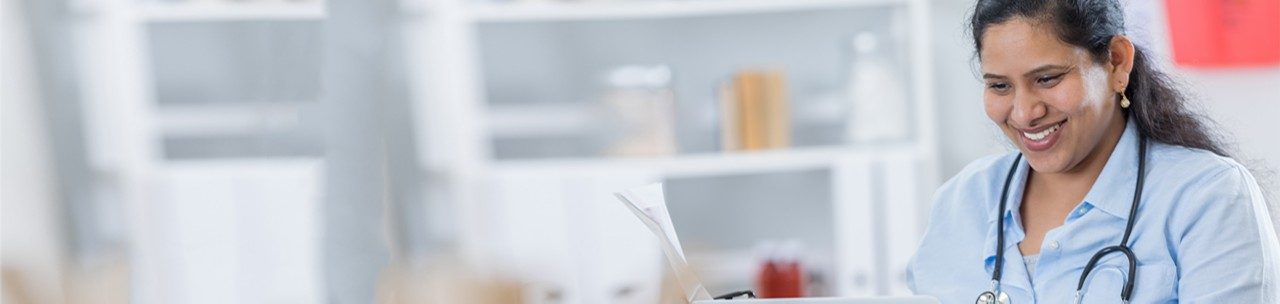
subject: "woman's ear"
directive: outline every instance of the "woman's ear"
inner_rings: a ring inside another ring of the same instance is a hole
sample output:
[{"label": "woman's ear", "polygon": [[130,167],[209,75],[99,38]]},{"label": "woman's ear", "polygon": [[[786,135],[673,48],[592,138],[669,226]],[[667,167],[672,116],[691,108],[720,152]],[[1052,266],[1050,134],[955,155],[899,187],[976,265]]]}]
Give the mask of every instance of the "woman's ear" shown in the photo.
[{"label": "woman's ear", "polygon": [[1122,92],[1129,84],[1129,77],[1132,70],[1136,51],[1135,47],[1130,39],[1123,35],[1114,35],[1109,45],[1109,52],[1110,54],[1109,63],[1112,68],[1111,75],[1111,80],[1113,89],[1118,92]]}]

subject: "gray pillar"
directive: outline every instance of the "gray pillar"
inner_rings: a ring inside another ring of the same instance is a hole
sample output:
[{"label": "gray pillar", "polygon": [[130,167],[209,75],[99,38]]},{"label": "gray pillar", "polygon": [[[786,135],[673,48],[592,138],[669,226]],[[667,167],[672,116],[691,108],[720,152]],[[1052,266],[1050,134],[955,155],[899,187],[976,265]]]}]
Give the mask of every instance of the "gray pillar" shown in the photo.
[{"label": "gray pillar", "polygon": [[321,100],[324,111],[326,166],[324,189],[323,265],[325,290],[330,303],[373,303],[379,273],[387,266],[393,251],[387,241],[400,237],[393,224],[401,221],[394,217],[398,213],[395,177],[405,167],[414,168],[411,164],[390,164],[404,154],[399,122],[404,121],[392,113],[405,113],[401,108],[404,101],[393,29],[397,19],[393,0],[328,0],[328,17],[324,23]]}]

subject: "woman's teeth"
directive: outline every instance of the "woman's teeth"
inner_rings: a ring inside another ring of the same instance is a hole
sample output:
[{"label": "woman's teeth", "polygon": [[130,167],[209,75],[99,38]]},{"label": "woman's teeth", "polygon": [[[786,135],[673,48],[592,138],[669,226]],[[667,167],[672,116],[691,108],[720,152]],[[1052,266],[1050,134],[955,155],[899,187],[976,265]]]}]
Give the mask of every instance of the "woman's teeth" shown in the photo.
[{"label": "woman's teeth", "polygon": [[1023,135],[1027,138],[1033,141],[1040,141],[1046,138],[1046,137],[1059,129],[1062,123],[1060,123],[1039,132],[1033,133],[1023,132]]}]

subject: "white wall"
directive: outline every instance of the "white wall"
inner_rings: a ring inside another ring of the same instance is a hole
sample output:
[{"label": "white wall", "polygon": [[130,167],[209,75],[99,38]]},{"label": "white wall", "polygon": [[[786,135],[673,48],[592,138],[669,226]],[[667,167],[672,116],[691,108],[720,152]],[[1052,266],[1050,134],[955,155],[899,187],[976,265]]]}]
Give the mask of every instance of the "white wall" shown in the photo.
[{"label": "white wall", "polygon": [[1275,170],[1280,169],[1280,137],[1275,134],[1280,128],[1275,124],[1280,115],[1280,68],[1224,71],[1179,69],[1184,79],[1197,89],[1200,101],[1207,114],[1230,136],[1229,140],[1237,146],[1236,158],[1251,169],[1273,193],[1280,192],[1280,185],[1277,181],[1280,177]]}]

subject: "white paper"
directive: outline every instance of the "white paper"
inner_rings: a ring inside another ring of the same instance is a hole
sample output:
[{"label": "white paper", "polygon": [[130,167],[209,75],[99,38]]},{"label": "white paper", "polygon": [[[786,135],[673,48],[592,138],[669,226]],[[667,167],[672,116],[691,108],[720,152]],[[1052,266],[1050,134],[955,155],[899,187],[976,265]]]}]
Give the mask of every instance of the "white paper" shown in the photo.
[{"label": "white paper", "polygon": [[661,182],[620,192],[614,194],[650,229],[653,234],[660,239],[663,251],[672,267],[678,282],[685,293],[687,301],[691,303],[697,300],[710,300],[711,296],[689,266],[683,252],[666,206]]}]

